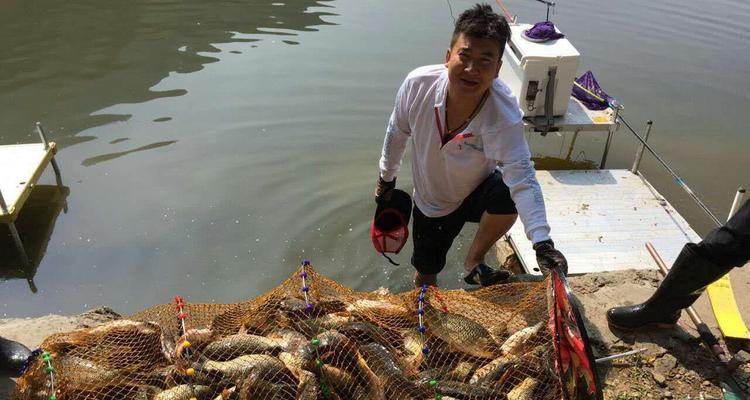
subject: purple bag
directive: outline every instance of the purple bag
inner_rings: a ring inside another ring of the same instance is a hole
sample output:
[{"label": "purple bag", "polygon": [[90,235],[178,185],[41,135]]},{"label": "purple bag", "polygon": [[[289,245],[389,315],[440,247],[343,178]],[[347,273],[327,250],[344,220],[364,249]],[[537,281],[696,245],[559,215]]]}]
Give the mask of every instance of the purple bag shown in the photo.
[{"label": "purple bag", "polygon": [[[602,90],[591,71],[588,71],[576,79],[572,89],[572,95],[586,106],[589,110],[603,110],[611,106],[615,107],[619,107],[620,103]],[[579,85],[585,88],[586,90],[582,89]]]},{"label": "purple bag", "polygon": [[545,21],[536,23],[533,27],[523,32],[525,38],[531,41],[536,42],[544,42],[561,38],[565,36],[561,33],[557,32],[553,23],[549,21]]}]

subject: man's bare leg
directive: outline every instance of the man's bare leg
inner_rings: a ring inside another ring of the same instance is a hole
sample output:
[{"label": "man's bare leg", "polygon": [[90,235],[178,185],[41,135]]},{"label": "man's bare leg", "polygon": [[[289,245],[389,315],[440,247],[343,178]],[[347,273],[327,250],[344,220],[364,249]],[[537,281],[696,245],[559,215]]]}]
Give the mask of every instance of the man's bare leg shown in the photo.
[{"label": "man's bare leg", "polygon": [[511,214],[495,215],[484,212],[479,223],[479,228],[476,233],[464,263],[464,267],[469,273],[478,263],[484,263],[484,259],[486,254],[489,250],[504,234],[508,232],[517,218],[517,214]]},{"label": "man's bare leg", "polygon": [[414,280],[415,287],[420,287],[424,284],[431,286],[437,286],[437,274],[423,274],[416,272]]}]

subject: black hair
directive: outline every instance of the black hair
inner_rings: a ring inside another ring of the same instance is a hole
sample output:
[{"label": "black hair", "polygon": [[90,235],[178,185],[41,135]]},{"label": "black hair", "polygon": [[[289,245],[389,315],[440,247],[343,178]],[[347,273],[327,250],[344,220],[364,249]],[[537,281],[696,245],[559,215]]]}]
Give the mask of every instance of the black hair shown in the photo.
[{"label": "black hair", "polygon": [[450,45],[451,49],[461,33],[474,38],[483,38],[497,40],[499,47],[499,55],[502,56],[505,45],[510,36],[510,29],[506,20],[492,10],[491,6],[485,3],[478,3],[474,7],[463,12],[456,21],[454,30]]}]

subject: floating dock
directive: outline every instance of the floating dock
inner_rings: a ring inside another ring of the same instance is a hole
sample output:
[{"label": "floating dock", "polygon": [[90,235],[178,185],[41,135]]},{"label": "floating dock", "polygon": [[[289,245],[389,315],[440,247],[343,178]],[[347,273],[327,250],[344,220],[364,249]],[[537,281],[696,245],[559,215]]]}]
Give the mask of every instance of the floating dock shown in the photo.
[{"label": "floating dock", "polygon": [[[667,264],[671,265],[686,242],[700,242],[700,237],[666,199],[654,189],[642,175],[633,173],[629,170],[581,170],[537,171],[537,178],[542,188],[546,206],[548,221],[552,229],[551,235],[557,248],[566,256],[569,264],[569,274],[579,274],[630,269],[657,269],[656,265],[644,246],[645,242],[651,242],[658,250]],[[525,235],[522,224],[518,221],[509,232],[508,239],[526,271],[532,274],[541,274],[536,265],[535,253],[530,242]]]}]

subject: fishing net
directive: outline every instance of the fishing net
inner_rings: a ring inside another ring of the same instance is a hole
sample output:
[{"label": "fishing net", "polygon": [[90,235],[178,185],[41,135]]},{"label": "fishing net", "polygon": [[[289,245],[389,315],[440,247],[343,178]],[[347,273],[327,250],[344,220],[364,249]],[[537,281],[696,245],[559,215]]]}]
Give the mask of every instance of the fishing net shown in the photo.
[{"label": "fishing net", "polygon": [[353,291],[319,274],[308,264],[270,292],[251,300],[233,304],[191,304],[178,297],[175,302],[151,307],[128,317],[92,328],[52,335],[41,344],[42,353],[32,359],[16,387],[11,399],[115,399],[119,400],[260,399],[374,399],[468,399],[560,399],[563,394],[555,368],[555,356],[548,309],[547,282],[505,284],[473,291],[424,288],[399,294],[366,293]]}]

